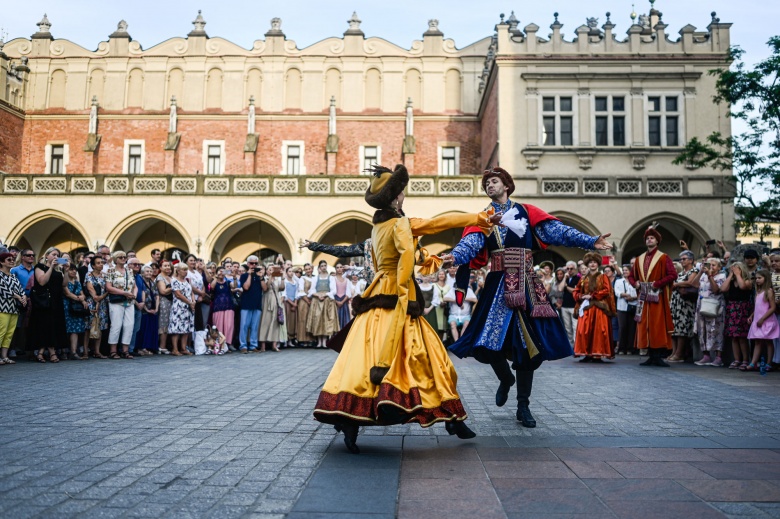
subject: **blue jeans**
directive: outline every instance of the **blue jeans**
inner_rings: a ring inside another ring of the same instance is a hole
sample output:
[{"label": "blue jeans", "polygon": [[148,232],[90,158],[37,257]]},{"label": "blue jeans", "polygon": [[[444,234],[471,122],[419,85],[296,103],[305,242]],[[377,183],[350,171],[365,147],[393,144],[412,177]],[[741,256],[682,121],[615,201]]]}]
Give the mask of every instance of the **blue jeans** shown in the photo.
[{"label": "blue jeans", "polygon": [[[135,353],[136,341],[139,330],[140,331],[142,315],[142,311],[135,307],[134,308],[134,320],[132,336],[128,350],[131,353]],[[144,347],[143,345],[140,345],[140,349]]]},{"label": "blue jeans", "polygon": [[241,309],[240,336],[240,349],[247,349],[247,333],[249,333],[249,350],[256,350],[258,346],[259,327],[261,315],[261,310],[247,310]]}]

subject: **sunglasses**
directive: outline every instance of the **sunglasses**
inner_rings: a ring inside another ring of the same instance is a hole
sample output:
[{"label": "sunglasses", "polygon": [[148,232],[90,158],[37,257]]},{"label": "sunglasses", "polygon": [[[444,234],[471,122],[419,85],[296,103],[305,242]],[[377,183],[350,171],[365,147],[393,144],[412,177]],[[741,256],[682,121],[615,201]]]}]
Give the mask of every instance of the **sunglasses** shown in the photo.
[{"label": "sunglasses", "polygon": [[24,254],[21,256],[26,257],[33,257],[36,255],[32,254]]},{"label": "sunglasses", "polygon": [[257,262],[248,262],[248,265],[257,265]]}]

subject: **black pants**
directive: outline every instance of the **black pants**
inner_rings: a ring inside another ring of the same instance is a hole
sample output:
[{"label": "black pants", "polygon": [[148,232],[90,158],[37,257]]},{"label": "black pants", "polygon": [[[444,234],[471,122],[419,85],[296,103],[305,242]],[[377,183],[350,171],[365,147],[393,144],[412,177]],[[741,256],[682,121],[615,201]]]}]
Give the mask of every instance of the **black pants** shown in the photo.
[{"label": "black pants", "polygon": [[[534,370],[530,367],[531,363],[527,351],[525,351],[522,366],[513,366],[516,372],[517,394],[518,407],[523,406],[528,406],[530,402],[530,397],[532,390]],[[510,365],[503,352],[490,350],[483,348],[475,348],[474,353],[474,357],[480,362],[485,363],[490,365],[500,382],[508,380],[512,375],[512,371]]]},{"label": "black pants", "polygon": [[619,324],[619,335],[618,346],[620,351],[626,353],[634,352],[635,348],[635,343],[636,323],[634,319],[636,307],[629,304],[628,311],[618,311],[617,316]]}]

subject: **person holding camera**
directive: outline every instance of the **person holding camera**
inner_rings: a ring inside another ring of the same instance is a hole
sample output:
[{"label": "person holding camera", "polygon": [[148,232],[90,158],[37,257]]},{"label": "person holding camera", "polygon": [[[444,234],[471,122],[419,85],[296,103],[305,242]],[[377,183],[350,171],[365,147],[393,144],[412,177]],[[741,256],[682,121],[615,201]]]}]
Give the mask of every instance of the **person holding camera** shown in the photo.
[{"label": "person holding camera", "polygon": [[267,290],[267,282],[263,279],[265,275],[265,267],[259,264],[259,258],[254,255],[247,257],[246,272],[239,277],[239,286],[243,289],[240,302],[241,314],[239,344],[241,353],[255,352],[258,348],[259,328],[262,310],[263,293]]},{"label": "person holding camera", "polygon": [[[127,254],[122,250],[111,253],[115,266],[106,273],[106,288],[108,292],[110,323],[109,336],[108,340],[110,349],[109,358],[114,359],[134,359],[133,355],[129,352],[129,348],[134,330],[135,311],[136,307],[135,302],[138,289],[135,276],[126,266]],[[120,353],[116,350],[121,338],[122,351]]]},{"label": "person holding camera", "polygon": [[61,268],[69,262],[60,257],[60,252],[56,247],[51,247],[45,251],[35,268],[33,288],[31,294],[33,308],[30,321],[31,341],[31,347],[39,351],[37,357],[38,362],[46,362],[43,353],[44,347],[48,350],[50,362],[56,363],[60,361],[54,349],[67,350],[66,329],[64,307],[64,276]]}]

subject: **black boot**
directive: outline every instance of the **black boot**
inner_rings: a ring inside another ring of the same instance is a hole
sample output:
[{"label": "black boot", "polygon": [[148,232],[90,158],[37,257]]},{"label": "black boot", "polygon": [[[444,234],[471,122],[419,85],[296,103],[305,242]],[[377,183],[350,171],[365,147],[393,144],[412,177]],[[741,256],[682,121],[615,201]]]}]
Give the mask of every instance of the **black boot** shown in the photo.
[{"label": "black boot", "polygon": [[517,420],[520,421],[523,426],[527,428],[536,428],[536,422],[527,405],[520,404],[518,408],[516,416]]},{"label": "black boot", "polygon": [[473,432],[465,423],[461,421],[456,420],[449,422],[445,422],[445,428],[449,435],[457,435],[461,439],[470,439],[476,437],[476,433]]},{"label": "black boot", "polygon": [[643,362],[638,365],[642,366],[654,366],[655,364],[656,354],[654,349],[652,349],[648,348],[648,354],[647,359]]},{"label": "black boot", "polygon": [[347,425],[346,424],[341,426],[341,428],[344,433],[344,441],[345,445],[350,453],[355,454],[359,454],[360,450],[356,444],[356,439],[357,439],[359,427],[351,424]]},{"label": "black boot", "polygon": [[659,367],[670,367],[670,365],[663,360],[661,356],[660,352],[658,352],[655,357],[653,365]]},{"label": "black boot", "polygon": [[498,407],[502,407],[507,402],[510,388],[515,384],[515,378],[512,374],[509,364],[504,358],[497,358],[499,359],[492,360],[490,364],[498,378],[500,383],[496,393],[495,402]]}]

